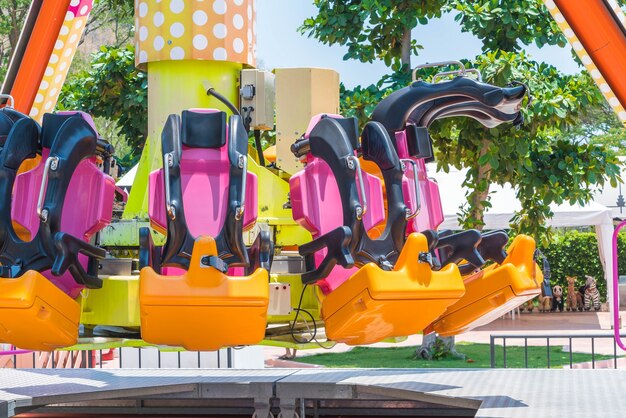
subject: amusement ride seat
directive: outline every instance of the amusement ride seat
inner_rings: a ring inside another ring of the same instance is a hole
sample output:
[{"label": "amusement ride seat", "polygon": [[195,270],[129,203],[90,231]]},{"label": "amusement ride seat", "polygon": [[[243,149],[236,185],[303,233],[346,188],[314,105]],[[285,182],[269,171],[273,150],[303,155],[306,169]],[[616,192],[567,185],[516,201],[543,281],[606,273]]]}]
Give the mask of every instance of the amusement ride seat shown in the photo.
[{"label": "amusement ride seat", "polygon": [[140,301],[142,338],[151,343],[183,346],[191,350],[211,350],[231,345],[257,344],[264,336],[269,295],[269,271],[273,248],[269,233],[263,230],[250,248],[246,248],[242,231],[253,227],[257,216],[257,176],[247,170],[247,135],[240,116],[231,116],[227,124],[225,112],[212,109],[194,109],[182,111],[182,117],[170,114],[162,134],[163,168],[150,173],[149,216],[154,229],[167,235],[164,247],[154,246],[149,228],[140,230]]},{"label": "amusement ride seat", "polygon": [[[0,338],[22,348],[47,350],[76,344],[80,314],[80,304],[75,300],[83,288],[98,288],[102,285],[97,275],[99,260],[105,257],[105,251],[89,243],[94,235],[111,221],[115,186],[112,178],[98,169],[96,164],[97,156],[106,148],[107,153],[112,152],[111,146],[99,140],[90,116],[79,111],[44,115],[41,133],[37,124],[31,118],[24,118],[15,123],[0,154],[0,231],[0,259],[2,275],[0,284]],[[39,154],[42,162],[34,168],[18,175],[18,169],[23,161]],[[32,239],[25,241],[16,232],[13,226],[14,221],[31,232]]]},{"label": "amusement ride seat", "polygon": [[[419,81],[390,95],[381,101],[373,113],[372,119],[382,123],[395,140],[396,149],[401,157],[415,160],[419,171],[420,189],[429,191],[422,194],[422,206],[426,208],[426,212],[409,224],[408,232],[421,231],[429,238],[429,245],[440,266],[458,262],[467,291],[459,301],[448,308],[443,315],[430,325],[428,331],[436,331],[442,335],[454,335],[487,323],[539,294],[541,290],[541,273],[534,260],[535,244],[531,237],[520,235],[510,244],[508,253],[503,249],[509,241],[505,231],[492,231],[482,234],[474,229],[454,234],[449,231],[435,232],[443,217],[438,190],[426,177],[426,159],[432,158],[432,147],[428,132],[429,126],[437,119],[447,117],[471,117],[489,129],[505,123],[522,124],[521,104],[527,92],[524,85],[500,88],[461,75],[451,81],[432,84]],[[406,176],[404,189],[410,191],[413,178]],[[490,267],[480,270],[488,260],[495,262]],[[413,196],[408,194],[409,207]]]},{"label": "amusement ride seat", "polygon": [[[10,131],[14,124],[19,120],[28,118],[28,116],[12,108],[12,104],[13,100],[11,96],[5,95],[0,95],[0,98],[5,97],[8,101],[6,106],[0,109],[0,152],[1,152]],[[29,240],[33,231],[31,231],[13,220],[13,226],[17,235],[24,240]],[[18,173],[21,172],[26,171],[34,167],[38,162],[38,158],[32,158],[34,159],[24,161],[20,167]]]},{"label": "amusement ride seat", "polygon": [[[362,142],[359,147],[355,120],[338,118],[335,114],[314,118],[306,136],[291,147],[297,157],[306,157],[306,167],[290,179],[291,200],[295,220],[314,234],[314,241],[300,247],[300,253],[307,258],[307,272],[302,275],[303,283],[320,283],[335,268],[357,266],[358,270],[350,272],[350,276],[330,287],[325,285],[326,295],[321,303],[327,338],[352,345],[373,343],[389,337],[411,335],[421,331],[463,295],[464,288],[457,265],[451,264],[437,272],[431,269],[427,238],[420,233],[412,234],[405,240],[406,220],[409,215],[402,192],[402,164],[383,126],[375,122],[368,123],[363,130]],[[379,200],[374,207],[377,211],[366,223],[369,198],[381,197],[380,180],[361,171],[355,151],[360,150],[363,158],[376,164],[382,172],[386,185],[387,209],[385,230],[378,238],[372,239],[367,233],[368,228],[381,221]]]}]

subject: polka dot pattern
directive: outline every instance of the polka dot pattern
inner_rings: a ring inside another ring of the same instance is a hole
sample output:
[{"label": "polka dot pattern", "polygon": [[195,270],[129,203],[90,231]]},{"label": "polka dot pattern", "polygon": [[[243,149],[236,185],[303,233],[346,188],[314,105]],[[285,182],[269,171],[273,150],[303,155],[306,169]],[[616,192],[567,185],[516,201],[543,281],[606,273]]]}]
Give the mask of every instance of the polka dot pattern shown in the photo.
[{"label": "polka dot pattern", "polygon": [[66,14],[52,53],[42,79],[33,105],[30,112],[30,116],[41,123],[44,113],[53,111],[58,99],[58,97],[66,77],[79,42],[82,36],[86,22],[92,7],[93,0],[72,0]]},{"label": "polka dot pattern", "polygon": [[135,0],[135,27],[139,28],[135,34],[136,53],[135,58],[137,67],[145,71],[145,64],[152,61],[194,59],[228,61],[256,66],[256,57],[255,0],[163,0],[157,1]]},{"label": "polka dot pattern", "polygon": [[[622,123],[626,123],[626,111],[594,63],[573,31],[556,5],[553,0],[543,0],[546,6],[562,31],[570,44],[579,57],[589,73]],[[609,0],[608,3],[622,24],[626,26],[626,18],[615,0]]]}]

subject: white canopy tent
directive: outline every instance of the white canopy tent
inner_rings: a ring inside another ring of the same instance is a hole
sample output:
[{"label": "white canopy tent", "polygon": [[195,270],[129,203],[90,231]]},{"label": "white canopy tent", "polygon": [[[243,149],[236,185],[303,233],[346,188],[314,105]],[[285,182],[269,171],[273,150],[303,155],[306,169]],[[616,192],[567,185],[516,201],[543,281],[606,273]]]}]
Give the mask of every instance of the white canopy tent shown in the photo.
[{"label": "white canopy tent", "polygon": [[[593,226],[597,235],[600,258],[603,264],[608,293],[608,300],[613,301],[613,279],[612,268],[613,264],[612,239],[614,228],[612,218],[612,210],[596,202],[591,202],[584,206],[564,204],[551,206],[554,216],[546,223],[551,227],[574,227]],[[457,221],[459,209],[465,201],[466,188],[462,186],[466,172],[457,170],[452,168],[449,173],[437,172],[435,164],[429,164],[428,171],[431,177],[437,180],[439,185],[445,219],[440,228],[456,230],[461,229]],[[521,208],[521,203],[517,200],[514,189],[508,184],[503,187],[499,186],[492,186],[492,192],[490,201],[492,206],[486,210],[484,218],[485,229],[503,229],[508,228],[514,213]],[[613,310],[612,303],[609,303],[611,313]]]},{"label": "white canopy tent", "polygon": [[128,191],[132,187],[134,180],[136,176],[139,165],[137,163],[136,165],[132,167],[129,171],[120,178],[118,180],[116,183],[117,187],[123,188]]}]

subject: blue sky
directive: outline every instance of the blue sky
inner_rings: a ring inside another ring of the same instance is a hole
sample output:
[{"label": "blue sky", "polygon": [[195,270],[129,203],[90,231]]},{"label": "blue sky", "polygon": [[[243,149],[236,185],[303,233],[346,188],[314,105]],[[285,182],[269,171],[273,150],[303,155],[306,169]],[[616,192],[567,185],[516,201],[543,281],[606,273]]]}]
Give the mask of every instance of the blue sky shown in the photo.
[{"label": "blue sky", "polygon": [[[328,47],[311,38],[298,34],[297,29],[306,18],[315,14],[316,10],[311,0],[257,0],[257,57],[260,67],[267,69],[279,67],[313,67],[332,68],[339,72],[342,81],[349,87],[361,84],[367,85],[378,81],[388,70],[382,62],[376,62],[371,64],[363,63],[354,60],[346,61],[342,59],[346,49],[340,46]],[[413,31],[413,37],[421,43],[424,48],[417,57],[411,58],[414,66],[422,63],[473,57],[480,54],[481,42],[471,34],[461,32],[459,24],[455,22],[452,15],[447,15]],[[535,60],[549,62],[567,74],[581,71],[572,58],[569,46],[564,48],[554,47],[545,47],[541,49],[532,46],[525,49]]]}]

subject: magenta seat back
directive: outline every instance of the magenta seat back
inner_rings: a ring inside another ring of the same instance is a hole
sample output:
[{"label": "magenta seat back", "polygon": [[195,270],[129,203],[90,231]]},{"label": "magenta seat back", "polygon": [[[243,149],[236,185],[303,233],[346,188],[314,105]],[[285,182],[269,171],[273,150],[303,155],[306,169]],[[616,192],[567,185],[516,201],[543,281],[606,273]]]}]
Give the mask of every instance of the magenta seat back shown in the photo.
[{"label": "magenta seat back", "polygon": [[[444,218],[438,184],[432,179],[427,176],[426,165],[424,159],[418,159],[410,156],[408,151],[407,140],[405,130],[395,133],[398,155],[402,159],[411,159],[415,161],[417,165],[421,207],[419,214],[410,220],[407,225],[407,233],[423,231],[429,229],[437,229],[439,225],[443,222]],[[403,193],[405,197],[405,203],[413,213],[417,208],[417,202],[415,194],[414,177],[412,172],[413,168],[409,168],[403,177]]]},{"label": "magenta seat back", "polygon": [[[115,190],[115,182],[111,177],[104,173],[97,167],[95,158],[90,158],[82,161],[77,167],[72,176],[63,206],[61,225],[61,231],[82,239],[87,242],[98,232],[111,222]],[[39,225],[39,218],[36,212],[37,197],[42,183],[45,160],[49,157],[50,149],[43,148],[41,163],[33,169],[18,175],[15,181],[12,205],[12,219],[30,231],[32,237],[37,233]],[[72,297],[76,297],[84,287],[77,284],[69,272],[57,277],[47,271],[42,273],[60,288]],[[89,115],[82,112],[58,112],[62,114],[80,114],[93,128],[93,121]],[[87,259],[81,255],[84,268]]]},{"label": "magenta seat back", "polygon": [[[321,159],[313,157],[309,153],[305,168],[290,178],[290,193],[293,219],[311,233],[314,239],[343,225],[342,204],[336,179],[327,163]],[[368,206],[367,212],[363,215],[363,223],[368,231],[385,220],[384,204],[381,179],[362,170]],[[340,266],[336,266],[329,276],[317,283],[325,294],[335,289],[349,277],[357,269],[345,269]],[[318,115],[311,120],[305,136],[306,139],[316,124],[322,117]],[[315,261],[319,264],[326,254],[326,249],[315,253]],[[337,115],[326,115],[332,117],[341,117]]]},{"label": "magenta seat back", "polygon": [[[228,125],[226,131],[226,144],[218,149],[183,147],[180,165],[185,217],[189,231],[195,238],[204,235],[217,236],[222,228],[225,221],[227,211],[229,182]],[[163,169],[159,169],[152,172],[149,179],[149,216],[152,224],[163,231],[167,231],[167,217],[164,190],[164,182]],[[256,221],[258,210],[258,183],[257,176],[249,171],[246,175],[246,194],[244,216],[244,230],[252,227]],[[214,109],[192,109],[192,111],[210,113],[219,111]]]}]

